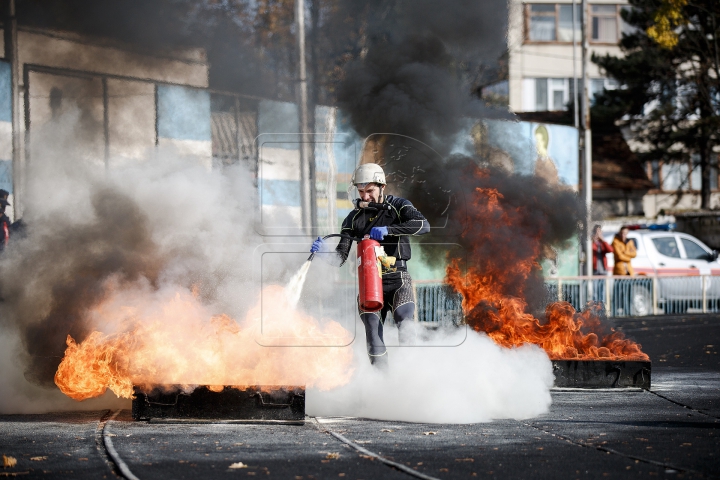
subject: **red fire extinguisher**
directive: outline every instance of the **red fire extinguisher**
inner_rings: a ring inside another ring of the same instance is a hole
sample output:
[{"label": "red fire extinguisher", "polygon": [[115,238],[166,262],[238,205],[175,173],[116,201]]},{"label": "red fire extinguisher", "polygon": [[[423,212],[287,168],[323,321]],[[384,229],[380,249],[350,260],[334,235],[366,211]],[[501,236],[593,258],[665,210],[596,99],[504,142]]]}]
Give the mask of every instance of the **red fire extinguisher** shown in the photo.
[{"label": "red fire extinguisher", "polygon": [[381,310],[383,306],[383,296],[381,272],[379,271],[376,250],[380,245],[377,241],[370,239],[365,239],[357,243],[357,259],[359,290],[359,301],[361,310],[368,312],[375,312]]},{"label": "red fire extinguisher", "polygon": [[[383,296],[381,273],[379,269],[376,248],[381,246],[378,242],[369,238],[365,239],[357,238],[342,234],[331,234],[323,237],[323,240],[332,237],[340,237],[350,239],[358,242],[357,251],[357,261],[359,288],[359,303],[362,310],[368,312],[376,312],[382,309],[384,303]],[[312,261],[316,253],[311,253],[307,261]]]}]

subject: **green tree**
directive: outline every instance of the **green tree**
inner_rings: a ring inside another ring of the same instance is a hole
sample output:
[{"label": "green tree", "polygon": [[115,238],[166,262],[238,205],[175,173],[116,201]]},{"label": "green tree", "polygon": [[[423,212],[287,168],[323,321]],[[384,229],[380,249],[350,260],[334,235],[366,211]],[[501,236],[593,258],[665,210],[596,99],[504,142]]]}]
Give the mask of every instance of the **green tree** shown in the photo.
[{"label": "green tree", "polygon": [[717,37],[720,26],[720,3],[716,0],[630,0],[630,5],[622,14],[624,20],[630,27],[630,33],[624,34],[620,44],[623,57],[593,55],[592,60],[620,83],[621,87],[615,90],[607,90],[597,99],[593,114],[600,119],[615,121],[620,126],[629,127],[634,140],[639,143],[638,156],[645,161],[676,161],[693,162],[701,172],[701,208],[710,208],[711,171],[717,167],[717,149],[720,138],[720,50]]}]

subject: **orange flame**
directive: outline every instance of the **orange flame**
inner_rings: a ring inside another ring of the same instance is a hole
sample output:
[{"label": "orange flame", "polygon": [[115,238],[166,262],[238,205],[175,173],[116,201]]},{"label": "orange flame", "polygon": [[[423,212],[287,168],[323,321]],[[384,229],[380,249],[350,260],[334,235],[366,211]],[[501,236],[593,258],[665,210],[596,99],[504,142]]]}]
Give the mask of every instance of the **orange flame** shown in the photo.
[{"label": "orange flame", "polygon": [[[527,311],[527,306],[521,286],[538,267],[536,259],[541,255],[540,231],[536,238],[521,245],[512,245],[512,235],[508,235],[508,241],[504,243],[497,240],[499,227],[512,232],[513,226],[524,219],[522,209],[505,206],[502,202],[503,195],[494,188],[477,188],[474,193],[468,228],[463,232],[463,239],[473,242],[469,266],[463,269],[458,258],[451,259],[446,271],[446,283],[463,296],[462,304],[467,323],[475,330],[484,332],[498,344],[507,348],[529,343],[541,346],[552,359],[597,359],[650,360],[638,344],[625,338],[622,333],[611,330],[609,334],[602,336],[601,305],[591,304],[584,312],[578,312],[567,302],[552,303],[546,309],[546,322],[542,323]],[[486,172],[478,170],[475,178],[486,178]]]},{"label": "orange flame", "polygon": [[[55,383],[64,394],[76,400],[82,400],[102,395],[108,388],[119,397],[132,398],[133,384],[148,389],[159,385],[178,384],[190,388],[194,385],[224,386],[275,385],[303,385],[326,390],[348,383],[353,371],[351,349],[342,347],[350,342],[349,333],[334,321],[320,322],[289,307],[283,286],[268,286],[261,294],[263,310],[259,302],[239,324],[227,315],[211,315],[191,291],[178,291],[170,298],[155,303],[145,294],[136,292],[130,295],[119,293],[96,308],[92,316],[103,319],[103,325],[118,328],[116,333],[93,332],[79,343],[68,335],[65,355],[56,372]],[[313,345],[320,348],[291,348],[303,345]],[[268,339],[275,345],[287,345],[267,347]]]}]

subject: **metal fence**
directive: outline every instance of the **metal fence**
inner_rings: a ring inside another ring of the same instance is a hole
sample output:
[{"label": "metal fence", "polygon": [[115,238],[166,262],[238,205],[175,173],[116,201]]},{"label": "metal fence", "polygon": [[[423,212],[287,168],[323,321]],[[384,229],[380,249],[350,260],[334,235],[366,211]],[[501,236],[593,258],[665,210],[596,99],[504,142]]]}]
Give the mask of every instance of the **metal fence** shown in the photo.
[{"label": "metal fence", "polygon": [[463,320],[463,315],[461,303],[462,299],[461,295],[456,293],[447,285],[440,283],[426,283],[415,286],[417,320],[428,325],[435,325],[440,326],[461,324]]},{"label": "metal fence", "polygon": [[[546,279],[547,302],[560,301],[567,301],[577,310],[583,310],[589,302],[602,302],[606,307],[607,315],[616,317],[690,313],[720,313],[720,276],[703,275],[691,276],[660,276],[628,276],[563,277]],[[417,320],[429,324],[458,324],[462,322],[461,296],[442,283],[428,283],[416,285]]]},{"label": "metal fence", "polygon": [[568,277],[545,280],[550,300],[567,301],[580,311],[589,301],[603,302],[609,316],[637,316],[682,313],[712,313],[720,311],[720,276],[701,275],[695,276],[659,276],[611,277]]}]

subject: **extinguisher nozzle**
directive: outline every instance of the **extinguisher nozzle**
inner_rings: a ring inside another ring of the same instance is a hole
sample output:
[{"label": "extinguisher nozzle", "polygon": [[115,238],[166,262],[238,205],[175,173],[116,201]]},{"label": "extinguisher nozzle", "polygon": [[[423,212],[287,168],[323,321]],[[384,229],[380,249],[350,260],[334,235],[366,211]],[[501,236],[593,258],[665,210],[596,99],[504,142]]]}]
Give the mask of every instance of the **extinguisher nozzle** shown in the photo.
[{"label": "extinguisher nozzle", "polygon": [[307,260],[308,261],[312,261],[314,259],[315,253],[311,253]]}]

